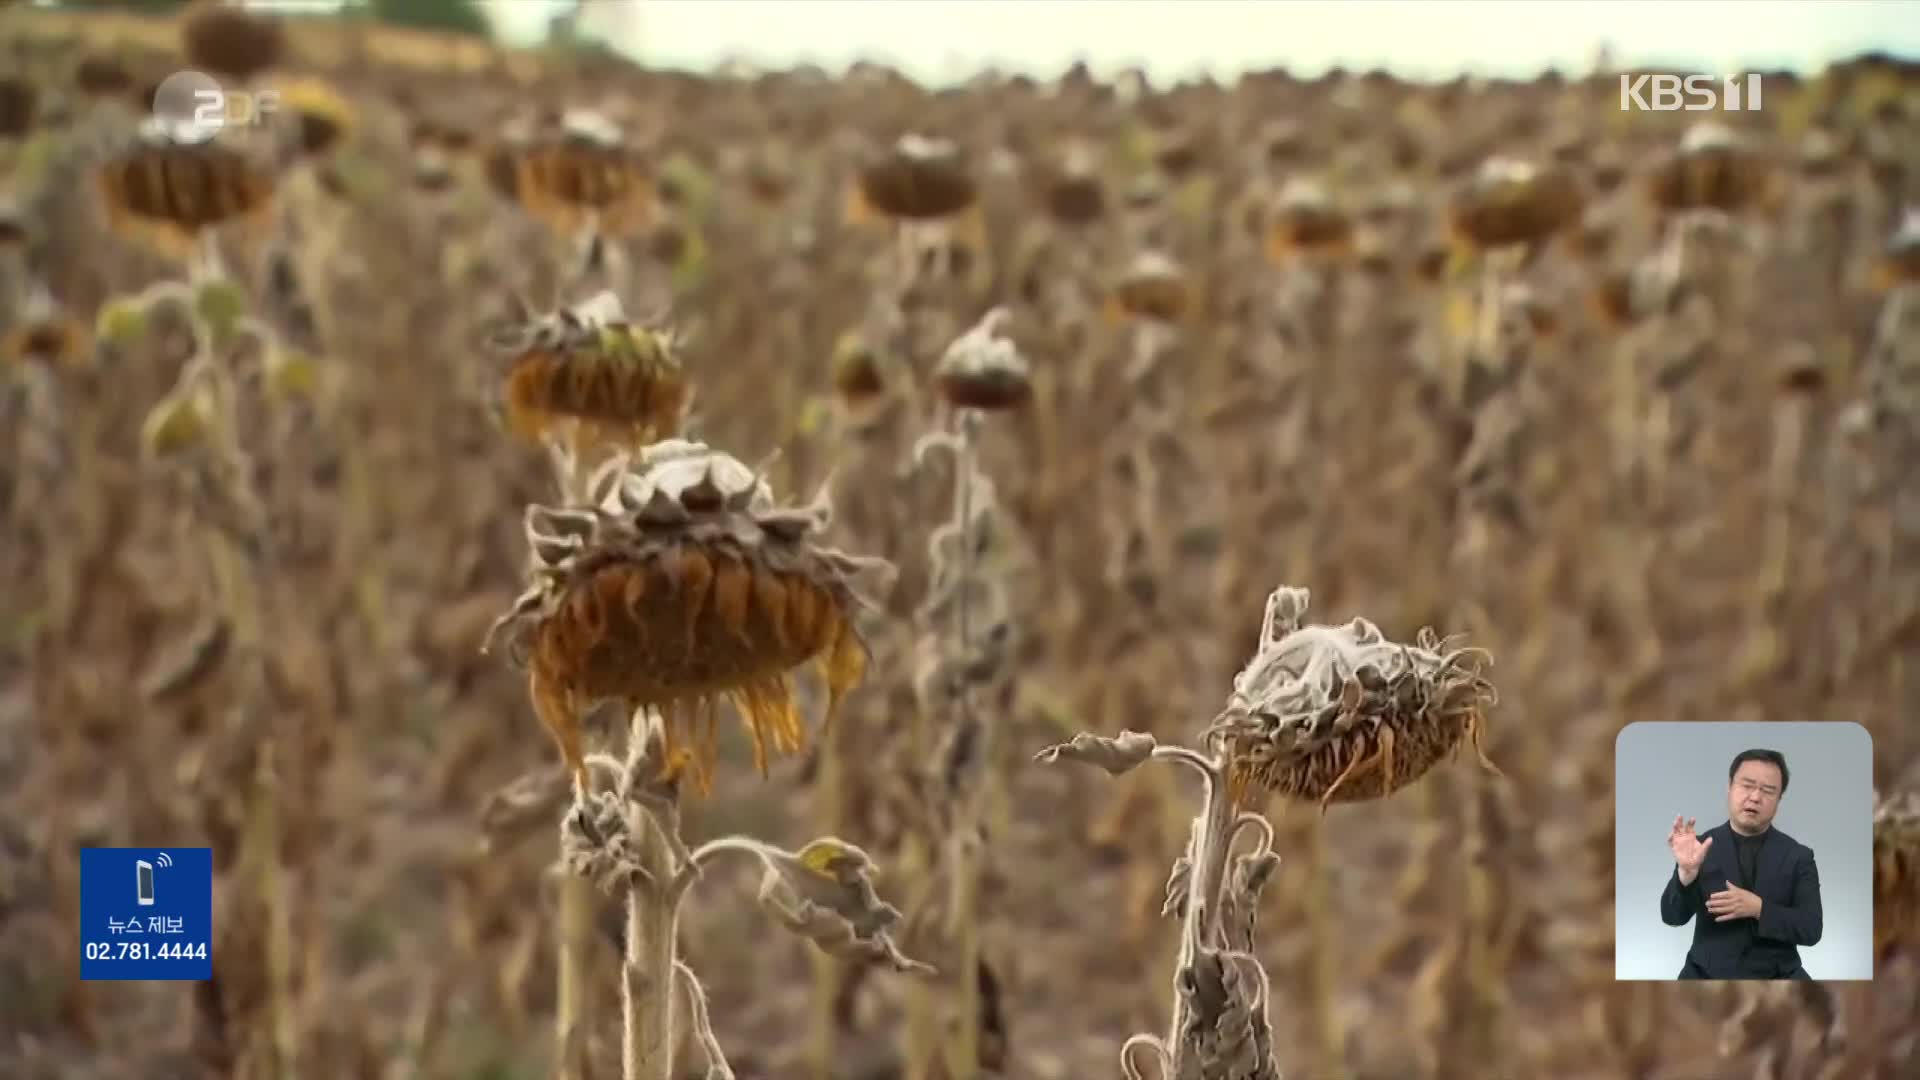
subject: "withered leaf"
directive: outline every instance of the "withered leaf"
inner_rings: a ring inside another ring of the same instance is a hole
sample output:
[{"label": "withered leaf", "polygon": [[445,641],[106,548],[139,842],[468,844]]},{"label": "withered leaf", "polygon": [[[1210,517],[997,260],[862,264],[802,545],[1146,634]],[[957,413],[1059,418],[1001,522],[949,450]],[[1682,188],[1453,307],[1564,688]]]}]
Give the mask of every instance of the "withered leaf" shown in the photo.
[{"label": "withered leaf", "polygon": [[1131,731],[1125,731],[1112,738],[1085,733],[1078,734],[1068,743],[1048,747],[1037,754],[1034,760],[1050,764],[1063,760],[1097,766],[1116,776],[1126,773],[1149,759],[1158,745],[1151,734]]}]

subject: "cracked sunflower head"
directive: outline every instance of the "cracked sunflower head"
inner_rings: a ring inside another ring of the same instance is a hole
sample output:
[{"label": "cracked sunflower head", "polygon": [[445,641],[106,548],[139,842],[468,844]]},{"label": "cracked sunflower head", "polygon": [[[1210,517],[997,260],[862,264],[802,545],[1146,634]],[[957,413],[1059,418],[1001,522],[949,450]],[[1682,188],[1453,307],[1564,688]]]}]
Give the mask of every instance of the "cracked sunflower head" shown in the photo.
[{"label": "cracked sunflower head", "polygon": [[1331,803],[1382,797],[1413,783],[1466,742],[1487,770],[1499,772],[1480,750],[1486,710],[1496,700],[1493,688],[1481,673],[1489,658],[1480,650],[1452,648],[1425,629],[1414,646],[1388,641],[1374,625],[1360,617],[1343,626],[1303,624],[1309,596],[1305,589],[1282,587],[1268,597],[1258,651],[1236,677],[1227,706],[1209,732],[1227,751],[1231,784],[1237,794],[1254,785],[1290,798],[1318,800],[1323,810]]},{"label": "cracked sunflower head", "polygon": [[[696,784],[706,788],[715,758],[719,703],[730,700],[752,738],[756,765],[764,772],[769,752],[795,752],[805,741],[790,674],[807,663],[817,664],[827,688],[826,720],[830,723],[841,699],[862,679],[869,656],[855,626],[859,579],[887,564],[823,547],[818,538],[831,519],[824,500],[807,507],[779,506],[764,481],[739,460],[697,443],[675,440],[644,448],[635,462],[604,469],[594,480],[595,504],[571,508],[529,507],[525,526],[534,559],[530,586],[495,629],[511,628],[515,656],[528,667],[532,702],[583,786],[587,782],[579,742],[580,717],[604,700],[657,708],[664,718],[668,770],[676,775],[689,765]],[[697,751],[690,746],[695,724],[702,725],[704,742]]]},{"label": "cracked sunflower head", "polygon": [[614,294],[604,292],[579,305],[536,320],[508,332],[499,343],[508,356],[503,392],[508,427],[517,435],[535,442],[556,435],[630,449],[677,435],[692,393],[671,334],[632,325]]}]

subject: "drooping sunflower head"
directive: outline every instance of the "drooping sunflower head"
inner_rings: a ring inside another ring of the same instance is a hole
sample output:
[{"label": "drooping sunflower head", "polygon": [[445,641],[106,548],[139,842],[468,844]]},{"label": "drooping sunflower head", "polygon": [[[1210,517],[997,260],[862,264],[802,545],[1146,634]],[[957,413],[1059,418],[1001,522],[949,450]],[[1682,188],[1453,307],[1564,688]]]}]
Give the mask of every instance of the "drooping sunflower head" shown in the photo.
[{"label": "drooping sunflower head", "polygon": [[1457,241],[1481,250],[1540,244],[1577,220],[1585,204],[1585,196],[1571,171],[1557,165],[1542,166],[1516,159],[1497,157],[1486,160],[1471,181],[1456,195],[1449,208],[1450,225]]},{"label": "drooping sunflower head", "polygon": [[1189,312],[1192,302],[1185,270],[1169,256],[1156,251],[1147,251],[1138,255],[1117,282],[1109,299],[1110,308],[1122,316],[1172,323],[1180,322]]},{"label": "drooping sunflower head", "polygon": [[536,441],[555,435],[630,448],[677,435],[690,399],[690,386],[671,334],[630,323],[614,294],[604,292],[581,304],[532,321],[509,332],[501,343],[509,358],[503,388],[508,426],[519,436]]},{"label": "drooping sunflower head", "polygon": [[82,57],[75,67],[73,79],[75,87],[83,94],[96,99],[106,99],[120,97],[132,91],[136,84],[135,76],[120,59],[110,55],[93,54]]},{"label": "drooping sunflower head", "polygon": [[1097,161],[1091,148],[1083,144],[1074,144],[1065,152],[1053,174],[1046,178],[1043,199],[1047,213],[1057,223],[1071,227],[1083,226],[1099,221],[1108,210],[1108,199]]},{"label": "drooping sunflower head", "polygon": [[1736,213],[1760,202],[1767,194],[1772,175],[1763,156],[1729,129],[1716,123],[1701,123],[1688,130],[1672,153],[1656,164],[1646,179],[1648,197],[1662,210],[1675,213],[1704,210]]},{"label": "drooping sunflower head", "polygon": [[327,83],[314,79],[298,79],[284,82],[276,87],[279,97],[279,111],[291,119],[293,143],[301,155],[312,158],[323,157],[343,142],[352,131],[355,121],[355,112],[351,104]]},{"label": "drooping sunflower head", "polygon": [[1493,688],[1481,673],[1489,658],[1480,650],[1452,648],[1425,629],[1413,647],[1385,639],[1378,628],[1361,617],[1341,626],[1304,624],[1308,592],[1283,586],[1268,597],[1259,648],[1236,678],[1227,705],[1208,733],[1225,746],[1235,794],[1255,786],[1286,797],[1318,801],[1323,810],[1331,803],[1383,797],[1414,782],[1464,743],[1470,744],[1483,767],[1498,772],[1480,749],[1486,709],[1496,700]]},{"label": "drooping sunflower head", "polygon": [[1274,262],[1283,262],[1296,255],[1339,256],[1352,248],[1354,239],[1354,226],[1351,216],[1338,207],[1324,186],[1306,179],[1295,179],[1282,189],[1275,201],[1268,233],[1268,256]]},{"label": "drooping sunflower head", "polygon": [[510,165],[511,181],[505,175],[495,176],[494,187],[518,201],[527,212],[561,233],[577,232],[590,221],[597,231],[620,234],[643,222],[651,207],[652,187],[639,156],[625,145],[619,128],[599,113],[575,109],[563,115],[558,132],[510,150],[505,161],[497,160],[490,169],[497,174]]},{"label": "drooping sunflower head", "polygon": [[283,25],[279,19],[248,11],[239,6],[207,2],[196,7],[181,23],[181,46],[188,64],[195,69],[220,77],[244,81],[269,69],[280,61],[288,46]]},{"label": "drooping sunflower head", "polygon": [[864,166],[858,176],[857,192],[864,205],[895,220],[934,220],[954,217],[975,204],[976,184],[956,143],[946,139],[908,133]]},{"label": "drooping sunflower head", "polygon": [[1912,949],[1920,945],[1920,796],[1910,791],[1876,800],[1873,829],[1874,843],[1874,936],[1876,956],[1885,957],[1892,949]]},{"label": "drooping sunflower head", "polygon": [[190,253],[198,236],[205,230],[258,217],[268,208],[276,187],[275,175],[245,153],[220,141],[194,142],[184,140],[164,122],[145,124],[138,139],[126,150],[106,160],[95,176],[111,222],[117,230],[170,254]]},{"label": "drooping sunflower head", "polygon": [[[708,783],[716,754],[715,733],[720,704],[729,701],[752,737],[756,765],[764,772],[769,753],[791,753],[803,746],[805,732],[794,696],[792,672],[813,663],[825,679],[827,722],[863,676],[869,655],[856,629],[860,580],[887,565],[824,547],[819,538],[831,519],[823,499],[808,507],[781,506],[763,480],[739,460],[697,443],[672,439],[643,449],[635,461],[606,468],[595,478],[593,505],[573,508],[529,507],[526,528],[534,559],[531,584],[500,626],[512,629],[516,655],[528,667],[533,704],[579,775],[578,718],[599,701],[659,709],[666,721],[672,770],[690,766],[700,787]],[[696,724],[704,731],[702,745],[691,745]]]},{"label": "drooping sunflower head", "polygon": [[888,373],[881,354],[877,352],[866,334],[857,329],[844,332],[836,343],[831,359],[831,378],[834,391],[844,403],[853,408],[865,406],[885,394],[888,389]]},{"label": "drooping sunflower head", "polygon": [[978,324],[957,338],[943,353],[935,369],[935,384],[942,396],[954,408],[993,412],[1014,409],[1028,402],[1032,395],[1030,367],[1026,358],[1012,339],[1002,333],[1011,316],[1009,309],[1001,307],[990,310]]}]

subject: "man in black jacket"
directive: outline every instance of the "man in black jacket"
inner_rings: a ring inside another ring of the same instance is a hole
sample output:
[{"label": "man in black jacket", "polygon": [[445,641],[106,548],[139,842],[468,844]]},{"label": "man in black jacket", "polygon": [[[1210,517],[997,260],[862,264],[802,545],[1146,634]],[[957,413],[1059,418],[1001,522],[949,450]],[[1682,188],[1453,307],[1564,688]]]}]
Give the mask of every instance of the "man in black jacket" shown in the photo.
[{"label": "man in black jacket", "polygon": [[1661,898],[1661,915],[1666,925],[1681,926],[1697,917],[1692,943],[1679,979],[1807,979],[1797,948],[1816,945],[1822,936],[1822,910],[1814,851],[1771,826],[1789,781],[1785,757],[1774,750],[1752,749],[1736,755],[1729,770],[1728,821],[1696,836],[1694,819],[1676,818],[1667,841],[1677,864]]}]

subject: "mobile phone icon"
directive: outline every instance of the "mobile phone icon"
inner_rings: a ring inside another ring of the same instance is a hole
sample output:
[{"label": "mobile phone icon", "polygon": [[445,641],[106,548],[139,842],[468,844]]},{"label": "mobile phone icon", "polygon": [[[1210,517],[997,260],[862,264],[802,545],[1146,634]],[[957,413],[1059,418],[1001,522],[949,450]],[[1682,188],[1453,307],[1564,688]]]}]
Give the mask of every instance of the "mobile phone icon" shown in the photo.
[{"label": "mobile phone icon", "polygon": [[137,874],[137,897],[139,906],[149,906],[155,904],[154,887],[153,864],[144,860],[140,860],[136,862]]}]

